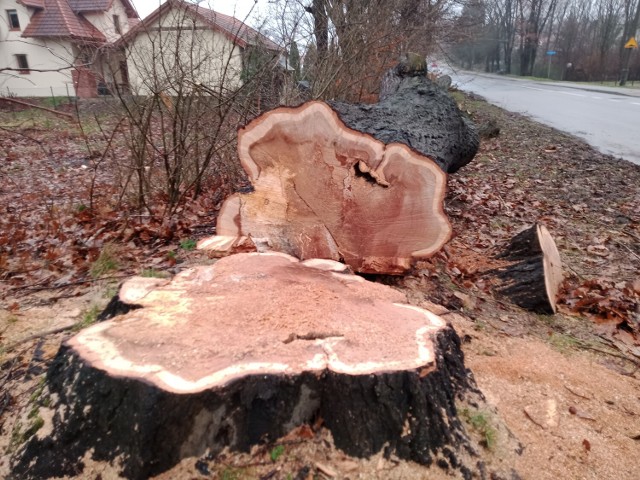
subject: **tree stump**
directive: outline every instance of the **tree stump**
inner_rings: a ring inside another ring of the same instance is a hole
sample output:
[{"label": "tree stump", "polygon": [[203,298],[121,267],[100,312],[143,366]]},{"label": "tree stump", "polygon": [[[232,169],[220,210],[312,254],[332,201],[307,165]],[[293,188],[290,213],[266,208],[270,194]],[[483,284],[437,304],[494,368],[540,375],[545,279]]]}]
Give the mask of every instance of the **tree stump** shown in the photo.
[{"label": "tree stump", "polygon": [[199,247],[213,251],[215,256],[233,252],[236,239],[249,236],[255,243],[265,239],[271,249],[292,255],[300,259],[323,258],[343,261],[357,272],[399,274],[409,270],[413,260],[432,256],[447,242],[451,234],[451,227],[443,211],[446,176],[434,162],[399,144],[385,145],[370,136],[347,128],[325,103],[311,102],[296,108],[282,108],[268,112],[239,131],[238,148],[240,160],[254,187],[254,193],[233,195],[224,202],[217,220],[216,237],[200,242]]},{"label": "tree stump", "polygon": [[325,260],[301,262],[287,255],[250,253],[229,256],[210,266],[194,267],[168,280],[134,278],[121,286],[119,302],[137,308],[81,331],[63,345],[48,373],[47,386],[54,412],[48,434],[32,436],[12,464],[15,478],[46,478],[65,475],[80,475],[89,458],[116,464],[127,479],[147,478],[167,470],[184,458],[219,453],[224,447],[246,451],[253,445],[277,439],[297,426],[321,419],[332,434],[337,447],[354,456],[369,456],[385,448],[403,458],[429,465],[446,447],[446,453],[469,444],[454,404],[466,391],[476,391],[472,377],[464,366],[459,339],[451,327],[433,313],[406,304],[403,293],[347,273],[343,264]]},{"label": "tree stump", "polygon": [[522,308],[540,313],[555,313],[557,309],[556,301],[560,285],[563,278],[562,266],[559,254],[553,238],[547,229],[542,224],[536,224],[514,236],[502,258],[516,262],[498,271],[498,277],[504,282],[497,291],[506,296]]}]

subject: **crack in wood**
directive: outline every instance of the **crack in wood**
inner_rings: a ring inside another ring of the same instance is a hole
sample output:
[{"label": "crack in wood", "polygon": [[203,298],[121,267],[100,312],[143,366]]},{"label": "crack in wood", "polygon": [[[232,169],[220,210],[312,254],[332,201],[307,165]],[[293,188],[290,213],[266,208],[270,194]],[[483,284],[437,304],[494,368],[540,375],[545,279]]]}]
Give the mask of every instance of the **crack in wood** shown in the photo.
[{"label": "crack in wood", "polygon": [[329,338],[344,338],[344,335],[338,332],[311,332],[304,334],[300,335],[295,333],[291,333],[283,342],[285,344],[289,344],[296,340],[304,340],[308,341],[319,340],[323,340]]},{"label": "crack in wood", "polygon": [[366,182],[372,185],[378,185],[384,188],[389,188],[390,184],[376,176],[373,172],[363,161],[358,161],[353,166],[353,170],[355,177],[359,178],[363,178]]},{"label": "crack in wood", "polygon": [[333,242],[339,257],[339,261],[344,263],[344,256],[342,252],[339,244],[333,233],[323,221],[314,209],[301,194],[298,190],[295,182],[291,182],[292,187],[297,196],[318,219]]}]

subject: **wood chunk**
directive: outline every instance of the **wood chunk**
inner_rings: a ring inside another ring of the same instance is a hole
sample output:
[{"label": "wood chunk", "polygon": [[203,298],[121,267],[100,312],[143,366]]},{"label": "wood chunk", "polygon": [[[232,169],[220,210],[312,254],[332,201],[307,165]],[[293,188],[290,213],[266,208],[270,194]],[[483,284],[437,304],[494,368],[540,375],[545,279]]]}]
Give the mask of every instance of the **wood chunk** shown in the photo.
[{"label": "wood chunk", "polygon": [[562,265],[558,251],[553,238],[544,225],[536,224],[514,237],[506,252],[501,257],[516,262],[498,271],[498,277],[504,282],[498,291],[523,308],[541,313],[555,313],[557,309],[556,302],[559,289],[563,279]]},{"label": "wood chunk", "polygon": [[17,478],[82,475],[84,457],[108,461],[119,467],[124,478],[148,478],[172,467],[186,457],[217,454],[225,448],[247,451],[254,445],[280,438],[300,426],[322,418],[337,446],[351,456],[371,456],[386,447],[400,457],[428,464],[445,445],[468,448],[467,439],[456,412],[456,399],[476,387],[464,365],[459,340],[453,329],[433,313],[406,304],[401,292],[336,270],[337,262],[300,262],[289,255],[252,253],[228,256],[211,265],[186,269],[167,283],[158,282],[153,289],[147,280],[133,279],[123,285],[121,293],[141,307],[83,330],[64,344],[48,372],[47,387],[55,412],[49,436],[33,436],[11,464]]},{"label": "wood chunk", "polygon": [[559,426],[559,415],[557,402],[553,399],[548,399],[543,403],[525,406],[524,409],[525,415],[535,424],[544,429],[553,429]]},{"label": "wood chunk", "polygon": [[198,242],[197,247],[199,249],[208,251],[212,257],[219,258],[233,254],[255,252],[257,251],[257,247],[252,238],[248,236],[232,236],[218,235],[216,236],[203,239]]},{"label": "wood chunk", "polygon": [[[385,145],[370,136],[347,128],[330,107],[320,102],[311,102],[296,108],[282,108],[268,112],[252,122],[239,132],[239,158],[254,187],[254,193],[237,194],[226,200],[218,216],[217,235],[233,238],[248,236],[266,239],[274,250],[290,254],[300,259],[321,258],[343,261],[357,272],[399,274],[409,270],[413,259],[426,258],[437,252],[450,238],[451,227],[443,211],[446,176],[433,161],[400,144]],[[209,244],[221,243],[214,240]]]}]

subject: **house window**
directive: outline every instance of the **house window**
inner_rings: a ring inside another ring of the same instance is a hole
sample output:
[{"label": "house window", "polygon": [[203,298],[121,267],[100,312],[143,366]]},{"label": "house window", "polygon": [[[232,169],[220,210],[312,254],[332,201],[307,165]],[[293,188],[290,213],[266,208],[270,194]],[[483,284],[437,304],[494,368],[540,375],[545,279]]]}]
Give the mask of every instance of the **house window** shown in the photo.
[{"label": "house window", "polygon": [[20,24],[18,14],[16,10],[12,9],[13,10],[6,10],[7,14],[10,30],[14,31],[16,30],[20,31]]},{"label": "house window", "polygon": [[23,74],[27,74],[30,73],[29,66],[26,54],[16,54],[15,56],[19,71],[19,73]]},{"label": "house window", "polygon": [[122,34],[120,19],[118,15],[113,15],[113,20],[115,31],[118,34]]}]

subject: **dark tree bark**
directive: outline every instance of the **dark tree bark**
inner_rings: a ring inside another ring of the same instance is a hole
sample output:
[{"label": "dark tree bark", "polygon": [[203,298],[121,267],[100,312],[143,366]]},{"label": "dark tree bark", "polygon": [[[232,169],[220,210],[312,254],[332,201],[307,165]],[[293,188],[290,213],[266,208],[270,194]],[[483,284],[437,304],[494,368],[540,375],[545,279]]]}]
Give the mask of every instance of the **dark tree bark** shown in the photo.
[{"label": "dark tree bark", "polygon": [[306,9],[313,16],[314,31],[314,35],[316,39],[316,44],[318,55],[321,59],[327,53],[328,45],[328,17],[326,5],[326,0],[313,0],[312,5]]},{"label": "dark tree bark", "polygon": [[194,268],[177,275],[172,282],[135,278],[122,285],[119,302],[142,307],[82,331],[63,345],[48,373],[47,384],[54,412],[51,433],[42,437],[33,436],[13,460],[12,479],[82,476],[85,456],[117,465],[127,479],[141,479],[162,473],[185,458],[218,453],[226,447],[247,452],[253,445],[274,441],[299,425],[322,418],[338,447],[351,456],[368,457],[386,446],[388,453],[428,465],[445,450],[450,453],[444,464],[471,479],[471,467],[464,458],[474,454],[455,406],[467,393],[480,396],[470,372],[465,368],[459,339],[454,330],[431,312],[397,304],[405,297],[396,290],[343,273],[344,265],[320,260],[307,265],[285,255],[240,254],[223,259],[212,266]]},{"label": "dark tree bark", "polygon": [[562,278],[562,267],[559,254],[552,237],[544,226],[537,224],[522,232],[513,238],[502,258],[516,262],[498,271],[498,276],[504,284],[497,291],[507,297],[522,308],[540,313],[556,313],[556,299]]},{"label": "dark tree bark", "polygon": [[432,159],[447,173],[454,173],[473,160],[479,146],[479,137],[474,125],[459,109],[453,98],[423,75],[413,71],[403,72],[402,64],[385,76],[384,84],[388,87],[382,89],[379,103],[371,105],[360,104],[356,105],[334,102],[330,103],[348,127],[371,135],[384,143],[402,143]]}]

